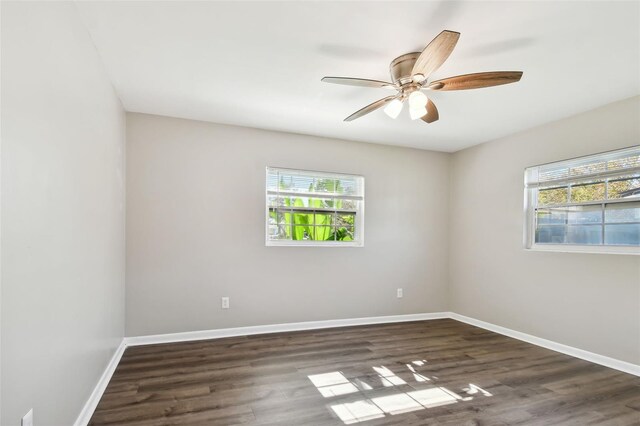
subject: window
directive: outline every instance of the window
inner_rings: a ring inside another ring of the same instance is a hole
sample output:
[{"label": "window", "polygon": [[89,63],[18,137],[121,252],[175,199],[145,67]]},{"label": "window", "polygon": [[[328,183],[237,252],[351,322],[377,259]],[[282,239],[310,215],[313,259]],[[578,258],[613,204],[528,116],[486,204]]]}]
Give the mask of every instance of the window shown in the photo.
[{"label": "window", "polygon": [[266,179],[266,246],[282,245],[313,246],[363,246],[364,228],[364,178],[361,176],[268,167]]},{"label": "window", "polygon": [[526,217],[525,244],[527,248],[542,249],[560,249],[564,251],[590,251],[640,254],[640,146],[621,150],[527,168],[525,172],[525,203]]}]

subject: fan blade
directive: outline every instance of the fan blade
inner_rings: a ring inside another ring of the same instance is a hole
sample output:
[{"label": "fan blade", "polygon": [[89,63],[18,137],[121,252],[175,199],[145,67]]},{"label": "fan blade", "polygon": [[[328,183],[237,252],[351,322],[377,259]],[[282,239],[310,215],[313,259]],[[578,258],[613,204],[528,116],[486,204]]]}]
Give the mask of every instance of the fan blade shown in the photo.
[{"label": "fan blade", "polygon": [[354,86],[382,88],[390,88],[394,89],[396,88],[393,83],[376,80],[355,78],[343,77],[324,77],[320,80],[323,82],[346,85]]},{"label": "fan blade", "polygon": [[421,74],[426,78],[439,68],[446,60],[450,55],[455,47],[460,36],[460,33],[446,30],[443,31],[437,36],[427,45],[418,58],[415,63],[412,70],[412,75]]},{"label": "fan blade", "polygon": [[400,96],[389,96],[382,99],[376,101],[372,103],[357,111],[351,115],[344,119],[344,121],[352,121],[365,115],[375,110],[380,108],[389,102],[399,97]]},{"label": "fan blade", "polygon": [[432,123],[438,120],[439,118],[439,114],[437,109],[434,103],[429,99],[426,106],[427,112],[421,119],[427,123]]},{"label": "fan blade", "polygon": [[469,74],[451,77],[431,82],[428,87],[429,89],[442,91],[455,90],[462,90],[482,88],[513,83],[518,82],[521,78],[524,72],[516,71],[499,71],[495,72],[486,72]]}]

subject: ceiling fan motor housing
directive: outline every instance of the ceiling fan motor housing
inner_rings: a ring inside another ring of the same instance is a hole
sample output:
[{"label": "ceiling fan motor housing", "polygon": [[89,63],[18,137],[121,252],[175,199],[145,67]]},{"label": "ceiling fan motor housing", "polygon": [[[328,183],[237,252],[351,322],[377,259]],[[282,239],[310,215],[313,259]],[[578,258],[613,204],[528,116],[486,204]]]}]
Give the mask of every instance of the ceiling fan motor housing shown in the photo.
[{"label": "ceiling fan motor housing", "polygon": [[412,70],[416,61],[420,55],[420,52],[412,52],[399,56],[392,61],[390,65],[390,71],[392,82],[401,85],[408,83],[412,81]]}]

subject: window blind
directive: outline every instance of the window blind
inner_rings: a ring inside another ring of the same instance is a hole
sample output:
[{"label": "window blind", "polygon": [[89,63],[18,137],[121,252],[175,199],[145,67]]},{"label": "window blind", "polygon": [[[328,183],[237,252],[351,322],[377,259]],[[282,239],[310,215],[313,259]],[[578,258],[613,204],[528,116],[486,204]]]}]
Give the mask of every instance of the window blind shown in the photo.
[{"label": "window blind", "polygon": [[269,167],[267,170],[267,194],[272,195],[308,196],[312,197],[361,200],[364,198],[362,181],[362,176],[350,175],[345,175],[323,172],[307,171]]},{"label": "window blind", "polygon": [[569,184],[603,181],[607,179],[619,177],[640,177],[640,145],[625,149],[558,162],[526,168],[525,183],[527,187],[542,187],[565,186]]}]

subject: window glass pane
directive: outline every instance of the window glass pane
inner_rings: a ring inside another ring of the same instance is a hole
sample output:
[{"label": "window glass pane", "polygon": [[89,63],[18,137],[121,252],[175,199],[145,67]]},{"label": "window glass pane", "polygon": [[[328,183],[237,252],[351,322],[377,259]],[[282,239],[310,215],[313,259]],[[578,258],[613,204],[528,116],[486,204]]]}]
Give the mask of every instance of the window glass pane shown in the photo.
[{"label": "window glass pane", "polygon": [[314,239],[320,241],[331,239],[333,231],[333,222],[334,214],[315,214],[315,234]]},{"label": "window glass pane", "polygon": [[[342,209],[345,203],[350,207],[355,206],[354,201],[329,198],[307,197],[302,196],[288,197],[280,197],[280,200],[273,201],[278,205],[285,207],[293,207],[309,209],[309,211],[318,210],[328,210],[330,211]],[[272,202],[270,198],[268,202]]]},{"label": "window glass pane", "polygon": [[537,223],[542,225],[547,224],[566,224],[567,220],[567,213],[565,209],[539,209],[537,212]]},{"label": "window glass pane", "polygon": [[293,206],[296,207],[319,207],[322,202],[320,200],[307,197],[293,197],[291,200]]},{"label": "window glass pane", "polygon": [[336,200],[329,198],[307,198],[303,200],[304,205],[316,209],[328,209],[333,210],[336,206]]},{"label": "window glass pane", "polygon": [[284,204],[284,202],[282,198],[281,197],[273,196],[268,196],[267,198],[267,202],[268,206],[272,206],[274,207],[279,206],[283,206]]},{"label": "window glass pane", "polygon": [[539,209],[537,211],[537,223],[541,225],[548,224],[596,224],[602,222],[602,209],[601,205],[571,206],[555,208]]},{"label": "window glass pane", "polygon": [[611,245],[631,245],[640,246],[640,224],[607,224],[605,227],[605,243]]},{"label": "window glass pane", "polygon": [[566,226],[560,225],[540,225],[536,230],[536,243],[565,244],[592,245],[597,244],[602,244],[602,227],[599,225],[570,225]]},{"label": "window glass pane", "polygon": [[289,220],[290,214],[279,210],[273,210],[269,212],[269,224],[272,225],[283,225],[289,222]]},{"label": "window glass pane", "polygon": [[294,240],[324,241],[334,240],[333,232],[333,228],[330,226],[319,226],[309,225],[307,226],[294,226],[293,231],[294,229]]},{"label": "window glass pane", "polygon": [[284,196],[286,197],[281,197],[275,200],[276,206],[286,209],[289,207],[294,207],[306,209],[318,209],[322,210],[326,209],[330,210],[334,210],[334,200],[330,199],[319,198],[301,197],[292,197]]},{"label": "window glass pane", "polygon": [[353,241],[355,238],[355,230],[353,226],[337,226],[335,232],[335,239],[338,241]]},{"label": "window glass pane", "polygon": [[328,226],[332,226],[334,217],[334,213],[326,213],[328,214],[320,213],[316,213],[315,216],[314,220],[314,224],[317,226],[322,226],[326,225]]},{"label": "window glass pane", "polygon": [[309,198],[307,197],[286,197],[284,198],[286,207],[287,206],[302,207],[308,207],[309,205]]},{"label": "window glass pane", "polygon": [[271,225],[270,223],[268,230],[269,239],[274,240],[291,240],[290,236],[289,227],[281,225]]},{"label": "window glass pane", "polygon": [[636,246],[640,245],[640,202],[607,204],[604,212],[605,216],[604,242],[602,238],[602,205],[570,206],[558,208],[538,209],[536,213],[536,220],[537,226],[535,236],[535,242],[541,244],[612,245],[621,245]]},{"label": "window glass pane", "polygon": [[608,223],[635,222],[640,222],[640,202],[633,202],[631,203],[627,203],[607,204],[605,211],[605,222]]},{"label": "window glass pane", "polygon": [[298,241],[310,239],[311,235],[310,234],[310,230],[309,226],[297,226],[293,226],[292,240],[298,240]]},{"label": "window glass pane", "polygon": [[602,223],[602,205],[589,205],[587,206],[574,206],[566,208],[567,212],[567,220],[568,224],[579,224]]},{"label": "window glass pane", "polygon": [[293,206],[295,199],[295,197],[283,196],[282,196],[278,198],[277,202],[279,206],[283,206],[288,207]]},{"label": "window glass pane", "polygon": [[311,224],[313,224],[313,214],[301,213],[294,212],[292,215],[293,220],[293,224],[297,226],[303,226]]},{"label": "window glass pane", "polygon": [[331,226],[316,226],[315,229],[315,238],[313,239],[320,241],[333,240],[333,227]]},{"label": "window glass pane", "polygon": [[576,184],[571,187],[571,202],[577,203],[578,202],[583,202],[604,200],[605,196],[605,182],[597,182],[599,183],[594,183]]},{"label": "window glass pane", "polygon": [[536,243],[562,244],[566,243],[566,226],[560,225],[541,225],[537,227],[536,232],[535,239]]},{"label": "window glass pane", "polygon": [[344,227],[353,226],[355,223],[355,214],[338,214],[337,217],[336,221],[337,219],[336,225],[339,227]]},{"label": "window glass pane", "polygon": [[562,204],[567,202],[568,198],[568,187],[558,187],[554,188],[546,188],[538,190],[538,205],[540,206],[556,204]]},{"label": "window glass pane", "polygon": [[[326,241],[336,240],[341,241],[353,241],[355,238],[355,228],[353,224],[342,225],[335,227],[333,224],[333,215],[327,215],[315,214],[316,224],[313,223],[314,215],[301,214],[295,213],[292,216],[294,221],[293,226],[293,233],[290,238],[297,241],[303,240]],[[286,236],[290,233],[287,229],[291,229],[287,223],[283,228],[284,230],[283,234]]]},{"label": "window glass pane", "polygon": [[578,225],[574,226],[567,226],[567,238],[566,240],[568,244],[579,244],[583,245],[602,244],[602,227],[598,225]]},{"label": "window glass pane", "polygon": [[640,197],[640,178],[636,176],[632,176],[634,177],[612,180],[610,180],[608,184],[608,199],[618,199],[632,197]]},{"label": "window glass pane", "polygon": [[278,227],[274,225],[269,225],[268,230],[268,234],[270,239],[278,239]]},{"label": "window glass pane", "polygon": [[352,200],[336,200],[337,205],[336,207],[337,209],[346,210],[357,210],[359,207],[358,201]]},{"label": "window glass pane", "polygon": [[319,240],[319,238],[317,234],[318,228],[314,226],[309,226],[306,230],[307,235],[309,240]]}]

